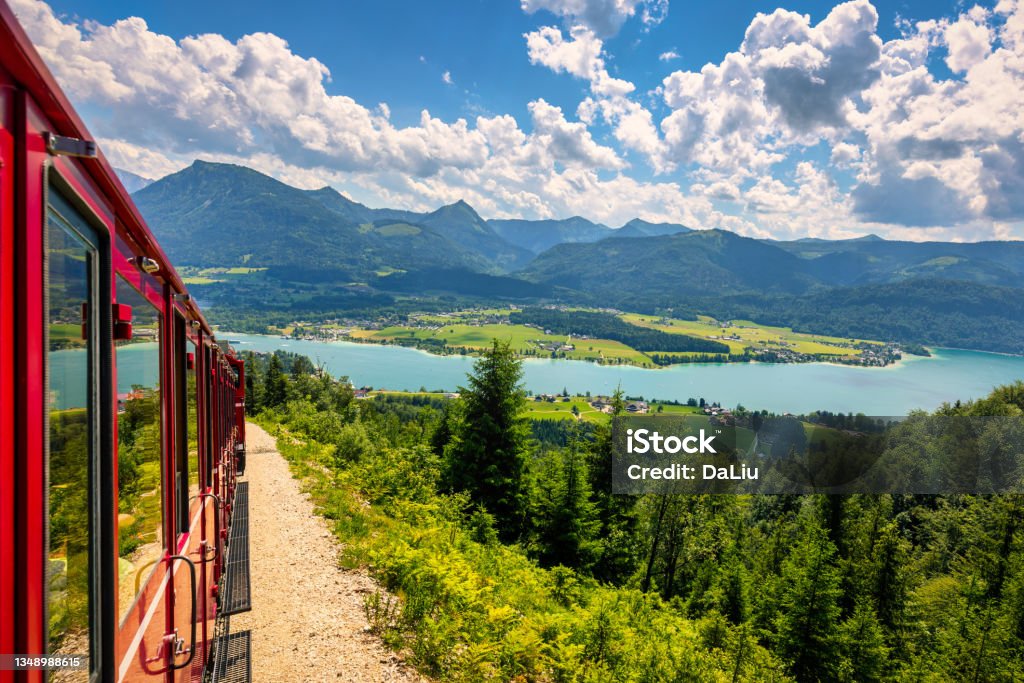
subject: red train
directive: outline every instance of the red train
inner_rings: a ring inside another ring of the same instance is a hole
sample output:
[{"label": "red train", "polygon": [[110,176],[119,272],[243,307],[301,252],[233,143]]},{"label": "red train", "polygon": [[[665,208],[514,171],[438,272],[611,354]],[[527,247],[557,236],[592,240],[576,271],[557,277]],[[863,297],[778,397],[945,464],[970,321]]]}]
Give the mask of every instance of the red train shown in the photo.
[{"label": "red train", "polygon": [[247,544],[244,487],[235,481],[244,461],[244,364],[214,334],[128,195],[8,7],[0,0],[0,681],[181,681],[223,677],[244,658],[222,615],[248,608]]}]

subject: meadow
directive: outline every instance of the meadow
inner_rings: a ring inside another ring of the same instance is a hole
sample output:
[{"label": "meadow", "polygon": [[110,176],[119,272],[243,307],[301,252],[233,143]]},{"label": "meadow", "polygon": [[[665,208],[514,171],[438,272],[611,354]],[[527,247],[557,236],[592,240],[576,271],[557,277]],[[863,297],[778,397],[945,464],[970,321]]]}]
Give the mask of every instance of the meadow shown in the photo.
[{"label": "meadow", "polygon": [[748,350],[769,347],[783,348],[804,354],[840,356],[855,356],[860,354],[860,350],[848,346],[864,343],[882,345],[882,342],[858,339],[851,339],[795,332],[790,328],[769,326],[746,320],[733,320],[723,323],[710,316],[698,316],[698,320],[685,320],[627,313],[619,317],[630,324],[671,333],[707,338],[713,337],[729,346],[732,354],[739,355]]},{"label": "meadow", "polygon": [[[394,325],[378,329],[353,329],[349,335],[355,340],[412,344],[434,349],[444,346],[450,352],[478,353],[489,347],[494,339],[507,342],[518,355],[525,357],[555,357],[604,363],[620,363],[651,368],[660,366],[651,356],[678,359],[680,363],[692,360],[708,360],[709,354],[692,352],[642,352],[622,342],[596,338],[574,338],[564,335],[547,334],[533,326],[495,321],[510,311],[498,308],[463,311],[447,314],[422,314],[414,317],[415,322],[408,325]],[[715,340],[727,345],[734,360],[764,350],[787,351],[826,359],[838,357],[854,358],[862,353],[858,345],[869,344],[883,346],[882,342],[859,339],[849,339],[796,332],[789,328],[769,326],[745,320],[721,322],[709,316],[698,316],[698,320],[684,320],[629,313],[617,316],[629,324],[662,332]],[[549,344],[572,345],[572,350],[549,350],[542,347]],[[724,361],[729,360],[723,355],[717,357]]]}]

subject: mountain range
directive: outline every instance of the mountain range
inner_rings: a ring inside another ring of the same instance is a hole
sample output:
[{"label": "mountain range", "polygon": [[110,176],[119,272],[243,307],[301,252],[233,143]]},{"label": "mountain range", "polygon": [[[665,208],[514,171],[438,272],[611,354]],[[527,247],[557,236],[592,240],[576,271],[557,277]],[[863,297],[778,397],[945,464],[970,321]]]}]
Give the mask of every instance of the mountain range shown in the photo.
[{"label": "mountain range", "polygon": [[[993,324],[993,306],[1024,286],[1024,242],[943,243],[890,241],[874,236],[845,240],[804,239],[789,241],[754,239],[723,230],[694,230],[679,224],[632,220],[616,229],[578,217],[538,220],[484,219],[464,200],[427,212],[367,207],[330,188],[300,190],[245,167],[197,161],[190,167],[140,188],[132,196],[175,264],[196,269],[260,268],[258,274],[195,287],[216,303],[328,314],[395,301],[395,297],[436,297],[537,299],[619,307],[642,311],[713,312],[771,316],[771,322],[803,324],[821,331],[847,329],[833,314],[807,312],[824,301],[842,301],[849,318],[861,319],[874,309],[885,320],[886,296],[895,297],[888,309],[895,310],[901,284],[921,300],[946,296],[959,285],[969,300],[929,310],[929,321],[914,323],[921,335],[890,322],[877,325],[876,334],[927,342],[939,338],[942,325],[966,329],[964,321],[985,312],[986,324]],[[1024,343],[1006,341],[998,349],[1024,349]],[[1018,312],[1007,310],[1006,319],[1017,325]],[[914,308],[900,307],[912,317]]]}]

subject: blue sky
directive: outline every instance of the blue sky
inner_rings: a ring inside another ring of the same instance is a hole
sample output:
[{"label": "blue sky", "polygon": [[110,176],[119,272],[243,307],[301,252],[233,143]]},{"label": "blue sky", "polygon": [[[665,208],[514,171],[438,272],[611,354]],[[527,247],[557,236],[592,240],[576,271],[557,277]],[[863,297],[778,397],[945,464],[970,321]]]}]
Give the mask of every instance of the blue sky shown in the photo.
[{"label": "blue sky", "polygon": [[616,226],[635,216],[776,237],[881,235],[910,239],[1024,238],[1024,124],[1016,64],[1024,57],[1024,12],[1015,0],[973,4],[946,2],[682,2],[678,0],[492,0],[352,3],[204,2],[152,3],[14,0],[14,9],[116,165],[149,178],[172,172],[199,158],[243,163],[300,186],[332,185],[367,204],[426,209],[464,197],[485,216],[562,217],[577,214]]}]

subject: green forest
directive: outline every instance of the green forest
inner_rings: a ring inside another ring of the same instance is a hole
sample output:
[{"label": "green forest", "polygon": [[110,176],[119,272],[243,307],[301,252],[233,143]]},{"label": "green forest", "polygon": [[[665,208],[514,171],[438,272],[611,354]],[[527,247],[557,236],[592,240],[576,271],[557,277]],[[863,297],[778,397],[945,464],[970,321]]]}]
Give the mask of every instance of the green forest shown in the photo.
[{"label": "green forest", "polygon": [[[394,395],[355,401],[348,379],[331,377],[303,356],[247,354],[247,411],[269,431],[343,546],[342,565],[367,568],[383,588],[364,600],[373,631],[425,674],[448,681],[1012,681],[1024,678],[1024,506],[1019,496],[803,495],[734,495],[616,496],[611,494],[612,440],[609,426],[573,423],[538,429],[526,421],[521,362],[498,341],[478,361],[456,400]],[[1024,382],[995,389],[985,400],[942,406],[942,415],[1022,415]]]}]

